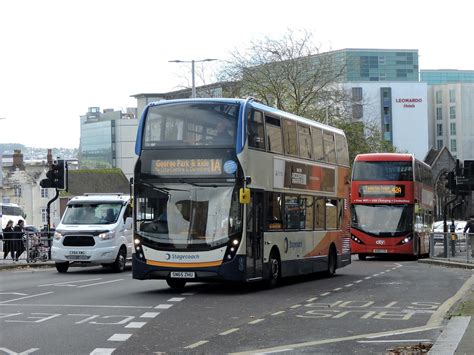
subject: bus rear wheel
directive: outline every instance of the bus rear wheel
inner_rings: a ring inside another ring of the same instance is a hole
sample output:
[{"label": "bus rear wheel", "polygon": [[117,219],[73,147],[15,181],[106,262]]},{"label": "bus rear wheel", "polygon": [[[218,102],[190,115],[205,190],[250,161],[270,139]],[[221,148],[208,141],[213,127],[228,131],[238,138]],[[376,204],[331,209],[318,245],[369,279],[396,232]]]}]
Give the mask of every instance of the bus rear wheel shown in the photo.
[{"label": "bus rear wheel", "polygon": [[335,274],[337,266],[337,256],[334,245],[332,245],[329,250],[328,259],[328,264],[327,269],[325,273],[326,276],[329,277],[333,276]]},{"label": "bus rear wheel", "polygon": [[176,290],[182,289],[185,287],[186,283],[186,281],[179,279],[166,279],[166,281],[169,287],[173,289],[178,289]]}]

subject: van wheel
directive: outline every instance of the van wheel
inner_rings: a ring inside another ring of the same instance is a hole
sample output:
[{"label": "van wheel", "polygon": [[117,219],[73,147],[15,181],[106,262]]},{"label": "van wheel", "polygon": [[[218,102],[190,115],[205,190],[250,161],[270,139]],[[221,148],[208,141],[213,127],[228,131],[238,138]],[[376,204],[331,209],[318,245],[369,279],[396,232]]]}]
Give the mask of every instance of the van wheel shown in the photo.
[{"label": "van wheel", "polygon": [[326,277],[330,277],[334,275],[336,271],[337,265],[337,257],[335,249],[336,248],[332,245],[329,250],[328,259],[328,265],[325,274]]},{"label": "van wheel", "polygon": [[272,288],[276,287],[280,280],[281,274],[281,264],[280,259],[278,253],[274,249],[271,253],[269,260],[269,277],[267,281],[267,287]]},{"label": "van wheel", "polygon": [[118,273],[124,271],[126,263],[126,253],[124,249],[122,248],[121,248],[115,260],[111,265],[113,271]]},{"label": "van wheel", "polygon": [[179,290],[184,288],[186,284],[186,281],[179,279],[173,279],[167,278],[166,281],[169,287],[173,289]]},{"label": "van wheel", "polygon": [[68,270],[69,266],[69,262],[67,262],[57,263],[59,262],[55,263],[56,268],[59,273],[66,273]]}]

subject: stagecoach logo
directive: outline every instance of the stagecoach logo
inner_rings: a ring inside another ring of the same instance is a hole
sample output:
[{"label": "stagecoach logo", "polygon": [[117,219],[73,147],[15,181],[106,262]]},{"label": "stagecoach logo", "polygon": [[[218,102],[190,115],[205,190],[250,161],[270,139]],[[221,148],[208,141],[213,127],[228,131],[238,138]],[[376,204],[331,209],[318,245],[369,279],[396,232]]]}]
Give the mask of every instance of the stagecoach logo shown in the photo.
[{"label": "stagecoach logo", "polygon": [[237,168],[237,166],[236,162],[232,160],[229,160],[225,162],[223,167],[225,172],[228,174],[232,174],[236,172]]},{"label": "stagecoach logo", "polygon": [[289,241],[287,237],[285,237],[284,242],[284,249],[285,253],[287,253],[289,249],[293,249],[302,248],[303,246],[303,245],[302,241],[299,241],[295,242]]},{"label": "stagecoach logo", "polygon": [[188,260],[196,260],[200,258],[200,256],[196,254],[174,254],[166,253],[165,255],[165,259],[168,260],[177,260],[181,261]]},{"label": "stagecoach logo", "polygon": [[385,241],[383,240],[377,240],[376,243],[378,245],[384,245],[385,243]]}]

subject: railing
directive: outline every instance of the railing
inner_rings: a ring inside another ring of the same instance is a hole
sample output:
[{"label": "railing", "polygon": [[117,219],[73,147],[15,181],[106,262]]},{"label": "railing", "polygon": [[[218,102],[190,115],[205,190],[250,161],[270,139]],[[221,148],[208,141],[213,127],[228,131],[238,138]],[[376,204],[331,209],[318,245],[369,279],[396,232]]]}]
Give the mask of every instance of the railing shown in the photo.
[{"label": "railing", "polygon": [[0,243],[0,264],[25,263],[31,263],[47,261],[51,258],[50,252],[52,243],[52,236],[45,232],[31,233],[33,232],[26,232],[21,239],[17,238],[10,238],[7,236],[2,236]]},{"label": "railing", "polygon": [[474,233],[443,233],[436,232],[430,234],[430,258],[447,260],[456,262],[469,263],[474,264]]}]

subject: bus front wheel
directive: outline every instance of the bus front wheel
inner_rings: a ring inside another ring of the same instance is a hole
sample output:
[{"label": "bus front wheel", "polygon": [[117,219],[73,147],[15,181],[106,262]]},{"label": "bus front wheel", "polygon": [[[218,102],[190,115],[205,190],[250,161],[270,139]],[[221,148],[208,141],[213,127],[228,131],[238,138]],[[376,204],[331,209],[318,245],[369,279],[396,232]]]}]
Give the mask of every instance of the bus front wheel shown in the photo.
[{"label": "bus front wheel", "polygon": [[269,278],[267,282],[268,287],[271,288],[276,287],[280,279],[281,271],[281,266],[280,259],[278,254],[279,253],[274,250],[273,250],[270,255],[269,262]]},{"label": "bus front wheel", "polygon": [[365,254],[358,254],[358,259],[361,260],[366,260],[367,255]]},{"label": "bus front wheel", "polygon": [[166,281],[169,287],[173,289],[182,289],[185,287],[186,283],[186,281],[179,279],[166,279]]}]

